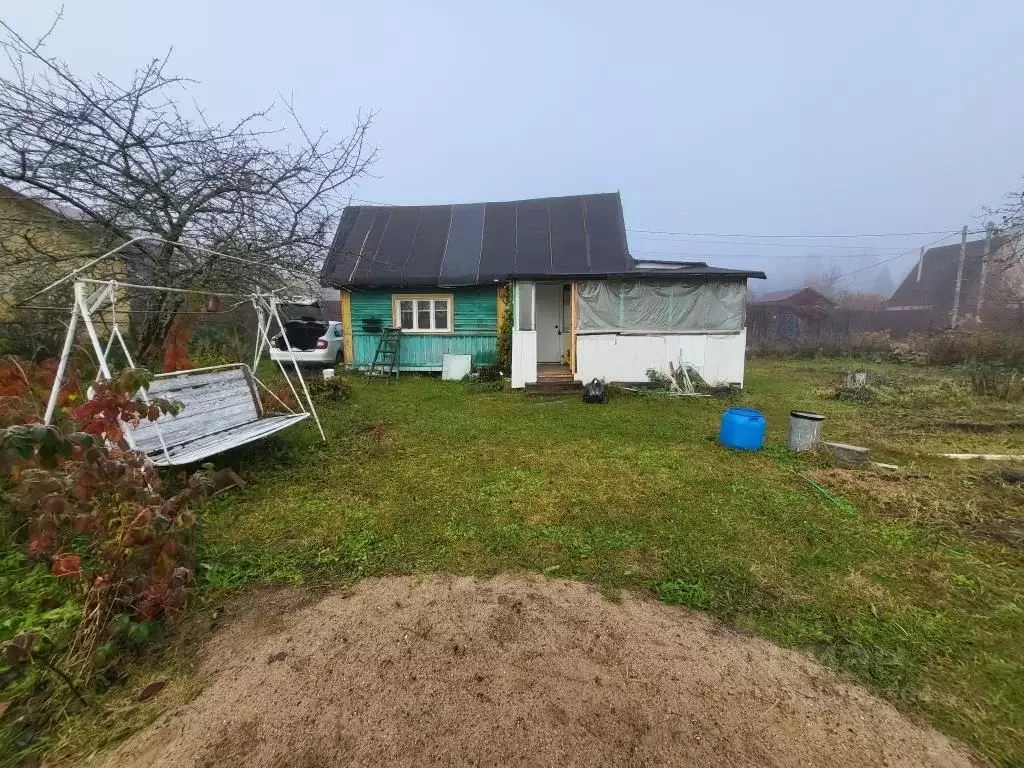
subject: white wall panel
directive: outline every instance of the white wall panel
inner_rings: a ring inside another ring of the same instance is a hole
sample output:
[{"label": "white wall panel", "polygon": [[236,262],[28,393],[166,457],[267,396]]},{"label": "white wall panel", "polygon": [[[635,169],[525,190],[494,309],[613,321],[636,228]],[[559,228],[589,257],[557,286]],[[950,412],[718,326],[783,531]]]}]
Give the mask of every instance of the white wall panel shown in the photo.
[{"label": "white wall panel", "polygon": [[512,332],[512,370],[511,375],[513,388],[523,388],[529,383],[535,383],[537,379],[537,335],[535,331],[517,331]]},{"label": "white wall panel", "polygon": [[620,382],[643,382],[648,381],[647,370],[653,368],[666,373],[670,362],[677,365],[682,361],[698,370],[709,384],[742,383],[745,351],[745,331],[738,334],[624,335],[612,334],[586,334],[577,336],[577,379],[586,382],[594,378]]},{"label": "white wall panel", "polygon": [[746,329],[737,334],[717,334],[708,336],[706,344],[705,368],[701,373],[709,383],[722,384],[733,383],[742,385],[744,381],[745,353],[746,343]]}]

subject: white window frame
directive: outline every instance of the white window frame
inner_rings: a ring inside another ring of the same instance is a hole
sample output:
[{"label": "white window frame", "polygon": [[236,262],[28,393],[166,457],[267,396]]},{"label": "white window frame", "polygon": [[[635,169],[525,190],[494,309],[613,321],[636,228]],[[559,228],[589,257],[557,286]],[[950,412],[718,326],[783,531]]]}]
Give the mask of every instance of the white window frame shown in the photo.
[{"label": "white window frame", "polygon": [[[400,301],[413,301],[413,328],[402,328],[403,333],[414,334],[453,334],[454,322],[454,294],[393,294],[392,303],[393,327],[401,327]],[[418,327],[418,307],[415,302],[420,301],[431,301],[430,313],[431,327],[424,329]],[[433,326],[435,318],[434,301],[446,301],[448,306],[447,319],[447,327],[437,328]]]}]

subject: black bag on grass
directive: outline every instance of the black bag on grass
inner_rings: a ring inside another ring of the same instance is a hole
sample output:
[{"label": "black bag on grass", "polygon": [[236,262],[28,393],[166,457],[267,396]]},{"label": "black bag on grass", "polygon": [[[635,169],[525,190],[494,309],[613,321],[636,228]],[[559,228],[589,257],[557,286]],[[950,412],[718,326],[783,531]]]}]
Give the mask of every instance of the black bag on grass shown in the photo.
[{"label": "black bag on grass", "polygon": [[608,402],[608,395],[604,383],[595,377],[592,381],[585,385],[583,389],[583,400],[587,403],[597,403],[604,404]]}]

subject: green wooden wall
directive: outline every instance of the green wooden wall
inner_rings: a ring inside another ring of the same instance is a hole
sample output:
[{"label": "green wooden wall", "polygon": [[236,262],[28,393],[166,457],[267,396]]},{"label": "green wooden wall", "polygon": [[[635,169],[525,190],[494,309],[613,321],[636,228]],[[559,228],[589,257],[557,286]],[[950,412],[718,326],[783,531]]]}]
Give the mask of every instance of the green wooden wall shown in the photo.
[{"label": "green wooden wall", "polygon": [[[453,294],[454,332],[449,334],[405,334],[402,339],[399,360],[400,370],[441,371],[443,353],[470,354],[474,366],[495,364],[497,355],[497,286],[476,288],[436,289],[436,294]],[[379,333],[368,333],[363,330],[362,320],[377,317],[385,326],[392,323],[392,298],[397,295],[435,293],[429,290],[415,291],[384,289],[356,290],[351,293],[352,334],[354,354],[351,363],[357,367],[370,366],[379,338]]]}]

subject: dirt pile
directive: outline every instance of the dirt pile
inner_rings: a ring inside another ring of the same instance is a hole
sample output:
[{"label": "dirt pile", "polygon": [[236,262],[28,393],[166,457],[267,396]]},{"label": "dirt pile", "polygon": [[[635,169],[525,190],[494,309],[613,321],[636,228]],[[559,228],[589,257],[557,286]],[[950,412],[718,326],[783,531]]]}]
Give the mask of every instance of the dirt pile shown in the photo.
[{"label": "dirt pile", "polygon": [[614,604],[586,585],[531,577],[502,577],[493,579],[405,577],[364,581],[350,591],[298,608],[287,594],[263,595],[207,643],[200,666],[211,682],[192,703],[166,716],[106,757],[106,766],[174,766],[489,765],[865,766],[972,766],[968,752],[938,733],[917,726],[884,703],[796,653],[727,630],[700,616],[633,596]]}]

